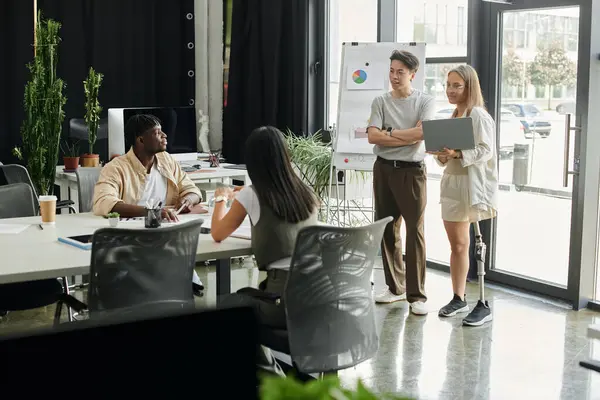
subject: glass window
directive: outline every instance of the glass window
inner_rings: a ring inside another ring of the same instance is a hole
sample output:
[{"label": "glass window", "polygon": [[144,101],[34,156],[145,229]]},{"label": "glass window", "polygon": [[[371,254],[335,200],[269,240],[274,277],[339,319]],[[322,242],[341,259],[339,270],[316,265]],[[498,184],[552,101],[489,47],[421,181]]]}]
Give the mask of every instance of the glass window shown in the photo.
[{"label": "glass window", "polygon": [[466,32],[465,7],[459,6],[457,10],[457,40],[456,44],[460,46],[466,45]]},{"label": "glass window", "polygon": [[398,42],[409,42],[414,41],[427,43],[426,57],[463,57],[467,55],[467,20],[468,0],[419,0],[407,1],[397,0],[398,5],[397,10],[396,36]]},{"label": "glass window", "polygon": [[567,38],[567,51],[575,52],[578,51],[578,36],[576,35],[568,35]]},{"label": "glass window", "polygon": [[566,19],[566,30],[568,33],[572,33],[577,34],[579,29],[579,22],[578,18],[568,17]]},{"label": "glass window", "polygon": [[226,4],[225,27],[225,50],[223,64],[223,74],[224,88],[223,86],[224,107],[228,106],[227,105],[228,83],[230,60],[231,31],[232,14],[233,4],[233,0],[225,0]]},{"label": "glass window", "polygon": [[546,98],[546,86],[535,86],[535,97],[538,99]]},{"label": "glass window", "polygon": [[517,21],[517,25],[516,28],[519,29],[526,29],[527,22],[528,16],[524,14],[520,14],[519,16],[518,14],[516,21]]},{"label": "glass window", "polygon": [[337,113],[337,107],[339,91],[339,79],[341,64],[341,46],[342,42],[377,42],[377,22],[378,0],[329,0],[329,75],[329,99],[328,118],[327,122],[329,126],[336,123]]},{"label": "glass window", "polygon": [[508,29],[514,29],[515,27],[515,16],[511,13],[507,13],[509,14],[504,14],[503,23],[503,27],[505,30]]},{"label": "glass window", "polygon": [[556,99],[559,99],[563,97],[562,95],[563,91],[563,87],[562,85],[552,86],[552,97]]},{"label": "glass window", "polygon": [[524,48],[525,46],[525,32],[523,31],[515,31],[515,44],[517,48]]}]

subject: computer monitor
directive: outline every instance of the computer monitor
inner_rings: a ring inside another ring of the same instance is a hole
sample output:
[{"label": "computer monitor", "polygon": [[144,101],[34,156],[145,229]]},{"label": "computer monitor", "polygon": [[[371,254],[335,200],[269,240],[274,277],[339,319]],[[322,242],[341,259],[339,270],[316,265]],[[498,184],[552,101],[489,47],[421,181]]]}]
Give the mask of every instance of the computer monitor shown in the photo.
[{"label": "computer monitor", "polygon": [[136,108],[112,108],[108,110],[109,148],[109,153],[111,158],[115,155],[120,155],[125,153],[132,145],[131,138],[125,138],[124,127],[129,118],[134,115],[143,114],[149,114],[158,118],[161,122],[162,129],[167,135],[167,150],[177,161],[196,161],[198,156],[197,136],[195,111],[194,107],[140,107]]},{"label": "computer monitor", "polygon": [[[39,385],[22,389],[28,393],[32,390],[60,393],[65,387],[73,393],[90,393],[95,398],[106,398],[123,393],[135,392],[135,397],[202,398],[211,393],[219,393],[216,397],[226,399],[257,399],[257,375],[256,356],[259,343],[259,324],[251,307],[238,307],[202,311],[149,315],[142,318],[125,315],[99,320],[86,320],[63,324],[56,328],[43,329],[27,336],[8,335],[0,337],[0,359],[4,367],[1,377],[5,382],[26,378],[40,383],[38,377],[56,384],[64,381],[65,386],[50,387]],[[224,376],[228,384],[223,383]]]}]

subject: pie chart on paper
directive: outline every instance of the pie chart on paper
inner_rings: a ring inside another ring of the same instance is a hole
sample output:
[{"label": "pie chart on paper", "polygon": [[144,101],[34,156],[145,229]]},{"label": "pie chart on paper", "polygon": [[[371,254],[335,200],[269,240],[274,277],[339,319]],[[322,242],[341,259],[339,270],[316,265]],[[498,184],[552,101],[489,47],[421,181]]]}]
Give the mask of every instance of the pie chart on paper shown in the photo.
[{"label": "pie chart on paper", "polygon": [[363,84],[367,79],[367,72],[361,69],[357,69],[359,70],[354,71],[352,75],[352,80],[357,84]]}]

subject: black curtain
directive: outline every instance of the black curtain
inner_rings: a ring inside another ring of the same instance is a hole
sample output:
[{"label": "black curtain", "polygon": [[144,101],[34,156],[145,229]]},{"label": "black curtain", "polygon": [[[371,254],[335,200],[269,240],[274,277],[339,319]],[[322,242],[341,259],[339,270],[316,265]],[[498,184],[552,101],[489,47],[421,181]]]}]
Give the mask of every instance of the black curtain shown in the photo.
[{"label": "black curtain", "polygon": [[[33,58],[33,6],[32,1],[18,0],[0,0],[0,162],[7,164],[19,161],[11,153],[12,148],[20,143],[20,127],[24,118],[23,104],[24,90],[28,74],[26,64]],[[0,180],[5,179],[1,175]]]},{"label": "black curtain", "polygon": [[[46,18],[52,18],[62,23],[57,73],[67,84],[63,136],[68,137],[70,118],[83,118],[85,114],[83,82],[86,78],[90,66],[105,75],[99,97],[103,110],[102,117],[106,117],[108,108],[122,107],[186,106],[193,104],[195,95],[194,18],[193,0],[38,0],[38,7]],[[18,141],[20,124],[23,118],[23,91],[28,75],[24,65],[32,58],[32,35],[33,19],[32,2],[28,0],[0,0],[0,57],[0,98],[2,102],[0,124],[0,139],[2,143],[1,162],[11,161],[7,140],[11,147]],[[83,143],[80,151],[85,152],[87,147]]]},{"label": "black curtain", "polygon": [[223,146],[223,154],[228,162],[243,163],[243,150],[245,141],[252,129],[264,125],[273,125],[284,131],[289,129],[299,136],[307,134],[308,112],[308,22],[309,16],[307,0],[233,0],[230,64],[227,105],[224,111]]}]

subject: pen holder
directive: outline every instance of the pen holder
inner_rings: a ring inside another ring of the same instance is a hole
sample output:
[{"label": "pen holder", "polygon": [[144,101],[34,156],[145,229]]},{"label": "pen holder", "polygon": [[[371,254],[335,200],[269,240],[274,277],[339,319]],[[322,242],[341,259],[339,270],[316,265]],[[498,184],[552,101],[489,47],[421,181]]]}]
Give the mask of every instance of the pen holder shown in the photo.
[{"label": "pen holder", "polygon": [[162,218],[161,213],[162,209],[161,208],[157,208],[155,209],[146,209],[145,219],[144,217],[145,228],[157,228],[161,226]]}]

